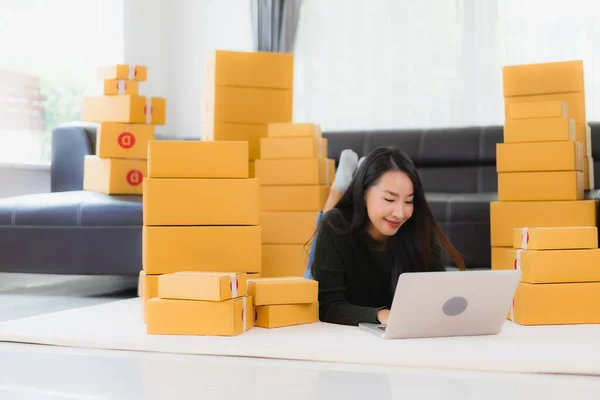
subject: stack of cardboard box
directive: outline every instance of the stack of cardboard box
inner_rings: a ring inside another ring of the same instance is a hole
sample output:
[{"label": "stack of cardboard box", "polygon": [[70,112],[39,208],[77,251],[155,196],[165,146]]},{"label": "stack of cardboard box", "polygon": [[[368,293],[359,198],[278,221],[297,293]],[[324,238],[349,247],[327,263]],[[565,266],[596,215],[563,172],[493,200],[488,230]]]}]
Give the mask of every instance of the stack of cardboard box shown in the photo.
[{"label": "stack of cardboard box", "polygon": [[245,273],[259,274],[261,270],[261,228],[259,222],[259,185],[257,179],[248,177],[248,142],[180,141],[149,141],[148,162],[148,178],[144,179],[143,217],[144,223],[142,240],[143,272],[140,277],[143,283],[142,302],[158,295],[160,288],[158,275],[180,272]]},{"label": "stack of cardboard box", "polygon": [[534,325],[600,323],[600,249],[598,249],[598,232],[596,227],[545,227],[541,228],[516,228],[513,233],[513,249],[507,251],[508,261],[515,268],[521,270],[521,281],[517,289],[508,318],[521,325]]},{"label": "stack of cardboard box", "polygon": [[315,231],[318,212],[322,210],[335,174],[335,161],[327,158],[327,140],[322,138],[320,127],[315,124],[276,123],[268,125],[268,137],[261,140],[261,158],[256,160],[255,171],[261,186],[261,212],[263,268],[262,277],[304,276],[307,260],[307,249]]},{"label": "stack of cardboard box", "polygon": [[173,335],[201,335],[236,336],[254,327],[253,298],[247,294],[247,274],[239,273],[177,272],[158,276],[158,291],[157,296],[148,300],[146,304],[147,312],[146,318],[147,334]]},{"label": "stack of cardboard box", "polygon": [[147,81],[147,68],[143,66],[124,65],[120,64],[101,68],[98,74],[104,82],[104,95],[97,97],[84,97],[81,120],[99,123],[96,141],[96,155],[85,156],[83,189],[110,194],[142,194],[142,182],[147,173],[146,159],[148,142],[154,138],[154,125],[165,125],[166,111],[166,99],[158,97],[142,97],[139,92],[139,82]]},{"label": "stack of cardboard box", "polygon": [[252,297],[255,308],[255,326],[265,328],[273,328],[312,323],[319,321],[318,286],[317,281],[302,278],[270,278],[252,279],[248,281],[248,294]]},{"label": "stack of cardboard box", "polygon": [[504,67],[505,116],[504,143],[497,144],[498,201],[491,203],[492,269],[521,269],[522,276],[508,318],[523,325],[600,322],[600,274],[597,266],[600,261],[596,223],[596,200],[584,200],[584,190],[594,187],[593,176],[585,173],[585,164],[590,158],[591,143],[585,117],[583,66],[580,61]]},{"label": "stack of cardboard box", "polygon": [[585,181],[585,163],[590,160],[591,143],[585,118],[585,100],[582,62],[575,61],[511,66],[505,67],[503,71],[505,110],[504,143],[497,144],[498,200],[491,203],[491,227],[492,269],[509,268],[506,251],[512,247],[513,228],[538,227],[596,226],[596,215],[595,200],[582,200],[585,187],[593,187],[592,177]]},{"label": "stack of cardboard box", "polygon": [[249,176],[253,177],[254,161],[260,157],[260,139],[267,137],[267,124],[271,122],[291,122],[293,109],[293,57],[292,53],[249,52],[217,50],[209,55],[205,64],[204,79],[205,88],[202,102],[203,106],[201,113],[203,139],[219,141],[248,141]]}]

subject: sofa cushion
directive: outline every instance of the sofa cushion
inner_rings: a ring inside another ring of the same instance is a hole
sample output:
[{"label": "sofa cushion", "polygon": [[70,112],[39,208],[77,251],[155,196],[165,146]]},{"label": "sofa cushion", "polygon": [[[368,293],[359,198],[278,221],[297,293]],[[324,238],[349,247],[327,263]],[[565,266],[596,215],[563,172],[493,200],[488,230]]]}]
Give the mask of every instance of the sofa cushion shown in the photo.
[{"label": "sofa cushion", "polygon": [[0,226],[101,226],[105,227],[124,226],[142,226],[143,217],[142,196],[111,196],[90,191],[69,191],[63,192],[37,194],[0,199]]},{"label": "sofa cushion", "polygon": [[489,223],[490,213],[490,202],[497,199],[496,193],[461,193],[457,194],[445,193],[426,193],[426,199],[434,216],[438,222],[485,222]]}]

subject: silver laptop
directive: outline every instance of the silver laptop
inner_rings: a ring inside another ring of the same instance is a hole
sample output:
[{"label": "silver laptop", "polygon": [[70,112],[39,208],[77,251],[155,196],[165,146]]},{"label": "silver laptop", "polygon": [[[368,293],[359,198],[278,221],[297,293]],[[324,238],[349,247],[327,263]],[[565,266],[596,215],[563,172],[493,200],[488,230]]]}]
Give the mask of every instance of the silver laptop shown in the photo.
[{"label": "silver laptop", "polygon": [[514,295],[521,276],[520,270],[486,270],[479,271],[431,272],[401,274],[399,279],[391,308],[387,326],[375,324],[361,323],[359,327],[385,339],[488,335],[494,335],[501,331],[511,306]]}]

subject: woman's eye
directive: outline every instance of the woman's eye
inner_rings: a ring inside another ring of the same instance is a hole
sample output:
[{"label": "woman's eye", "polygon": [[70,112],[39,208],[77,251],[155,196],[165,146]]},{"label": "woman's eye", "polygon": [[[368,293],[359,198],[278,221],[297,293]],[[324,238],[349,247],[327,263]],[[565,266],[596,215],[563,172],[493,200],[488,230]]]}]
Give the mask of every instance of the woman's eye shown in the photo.
[{"label": "woman's eye", "polygon": [[385,201],[390,202],[394,202],[394,199],[392,199],[384,198]]},{"label": "woman's eye", "polygon": [[414,201],[412,200],[408,201],[407,200],[406,204],[413,204]]}]

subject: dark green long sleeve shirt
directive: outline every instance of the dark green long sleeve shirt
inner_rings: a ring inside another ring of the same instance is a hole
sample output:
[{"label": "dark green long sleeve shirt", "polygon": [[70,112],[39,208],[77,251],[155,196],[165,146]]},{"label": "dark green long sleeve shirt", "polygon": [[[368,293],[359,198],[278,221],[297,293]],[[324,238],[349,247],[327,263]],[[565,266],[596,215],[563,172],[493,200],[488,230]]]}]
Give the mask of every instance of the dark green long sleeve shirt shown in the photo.
[{"label": "dark green long sleeve shirt", "polygon": [[[319,283],[319,293],[320,321],[346,325],[357,325],[362,322],[378,323],[377,312],[383,308],[391,308],[394,292],[392,281],[392,255],[372,250],[361,235],[353,233],[346,234],[337,232],[328,225],[344,228],[344,221],[339,210],[333,209],[324,215],[317,234],[314,256],[314,277]],[[429,270],[444,271],[445,267],[441,249],[436,248],[434,265]]]}]

